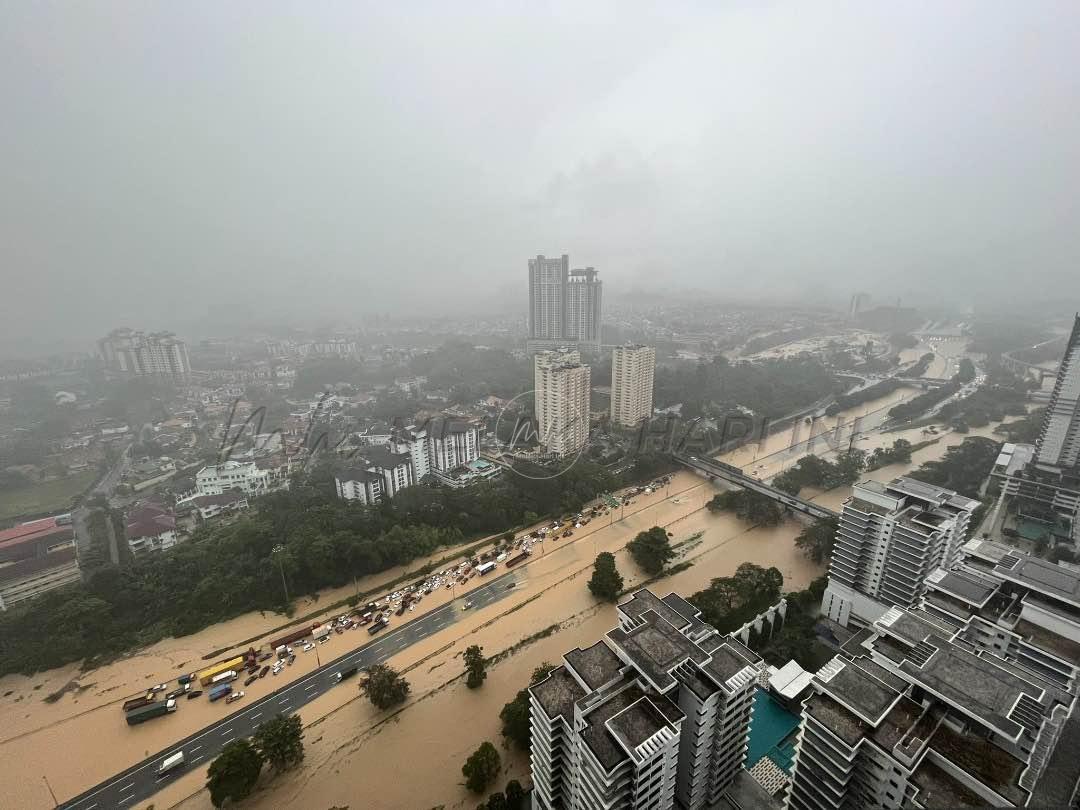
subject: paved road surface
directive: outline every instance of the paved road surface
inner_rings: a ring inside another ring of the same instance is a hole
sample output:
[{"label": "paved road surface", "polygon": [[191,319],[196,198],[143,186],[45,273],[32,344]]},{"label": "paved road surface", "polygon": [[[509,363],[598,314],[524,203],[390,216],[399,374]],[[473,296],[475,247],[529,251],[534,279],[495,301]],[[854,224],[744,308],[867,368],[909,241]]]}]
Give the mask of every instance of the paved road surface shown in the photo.
[{"label": "paved road surface", "polygon": [[[137,764],[80,795],[58,805],[65,810],[102,810],[127,806],[148,799],[173,776],[192,769],[204,770],[225,744],[233,740],[250,736],[258,725],[278,713],[289,714],[336,686],[334,675],[345,667],[356,666],[362,669],[382,662],[409,646],[436,633],[457,621],[465,601],[471,602],[475,610],[500,600],[512,592],[511,585],[516,582],[515,573],[507,573],[477,588],[455,601],[434,610],[401,626],[388,629],[369,643],[344,655],[302,678],[254,702],[226,706],[222,700],[222,709],[232,712],[229,716]],[[159,783],[157,770],[163,758],[181,750],[185,753],[185,765]],[[341,683],[342,688],[356,689],[359,679],[355,678]],[[363,629],[345,632],[360,635],[367,642],[368,634]],[[167,716],[147,721],[166,724],[169,720]],[[179,699],[177,711],[182,711],[186,700]]]}]

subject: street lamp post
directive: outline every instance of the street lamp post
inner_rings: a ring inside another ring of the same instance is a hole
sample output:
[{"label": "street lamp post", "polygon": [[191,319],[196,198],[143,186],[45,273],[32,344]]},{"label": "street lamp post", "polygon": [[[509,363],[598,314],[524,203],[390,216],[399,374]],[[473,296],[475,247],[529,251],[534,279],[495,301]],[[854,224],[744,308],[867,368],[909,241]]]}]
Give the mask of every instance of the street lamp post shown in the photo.
[{"label": "street lamp post", "polygon": [[272,550],[272,556],[277,560],[284,590],[285,603],[288,604],[289,599],[286,581],[283,568],[283,564],[281,560],[281,554],[284,553],[285,549],[283,545],[277,545]]}]

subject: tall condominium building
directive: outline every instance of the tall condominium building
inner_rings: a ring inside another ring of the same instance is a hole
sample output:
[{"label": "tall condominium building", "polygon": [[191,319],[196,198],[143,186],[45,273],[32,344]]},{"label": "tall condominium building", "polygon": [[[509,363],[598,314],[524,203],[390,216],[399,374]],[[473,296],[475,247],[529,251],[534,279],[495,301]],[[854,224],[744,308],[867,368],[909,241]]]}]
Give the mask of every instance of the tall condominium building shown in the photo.
[{"label": "tall condominium building", "polygon": [[539,351],[534,358],[534,393],[539,441],[548,453],[558,456],[564,456],[579,452],[588,442],[590,421],[591,367],[581,363],[579,351],[573,350]]},{"label": "tall condominium building", "polygon": [[108,370],[142,376],[160,375],[167,376],[186,376],[191,370],[187,344],[170,332],[146,333],[124,328],[113,330],[110,334],[98,341],[98,349]]},{"label": "tall condominium building", "polygon": [[1021,519],[1045,526],[1050,541],[1080,544],[1080,315],[1075,321],[1057,376],[1040,435],[1034,447],[1027,445],[1012,446],[998,461],[1005,467],[1004,487],[1007,494],[1015,499],[1016,513]]},{"label": "tall condominium building", "polygon": [[620,810],[663,810],[676,807],[697,810],[715,803],[741,770],[745,759],[756,674],[761,659],[740,643],[722,635],[701,620],[699,611],[675,593],[661,599],[643,588],[618,607],[619,627],[591,647],[572,650],[543,681],[530,688],[531,760],[535,806],[538,810],[616,808]]},{"label": "tall condominium building", "polygon": [[570,270],[568,255],[550,259],[540,255],[528,261],[529,275],[529,329],[528,348],[532,351],[575,345],[586,351],[598,351],[601,339],[602,285],[594,268]]},{"label": "tall condominium building", "polygon": [[652,416],[655,363],[655,348],[639,345],[618,346],[613,350],[612,365],[610,416],[612,422],[625,427],[635,427]]},{"label": "tall condominium building", "polygon": [[1055,468],[1080,468],[1080,316],[1077,316],[1064,355],[1060,364],[1057,378],[1046,413],[1044,424],[1036,446],[1035,464]]},{"label": "tall condominium building", "polygon": [[934,571],[921,608],[893,607],[854,637],[812,679],[813,693],[805,700],[787,806],[792,810],[829,810],[839,808],[1075,807],[1080,779],[1080,711],[1077,700],[1080,651],[1080,576],[1077,572],[992,544],[976,541],[965,546],[962,560],[954,569]]},{"label": "tall condominium building", "polygon": [[842,625],[864,625],[880,617],[890,606],[914,607],[924,592],[927,576],[938,567],[949,567],[955,562],[967,535],[971,515],[979,503],[952,491],[908,478],[897,478],[887,485],[869,480],[855,486],[851,497],[844,502],[830,560],[829,583],[823,598],[822,613]]}]

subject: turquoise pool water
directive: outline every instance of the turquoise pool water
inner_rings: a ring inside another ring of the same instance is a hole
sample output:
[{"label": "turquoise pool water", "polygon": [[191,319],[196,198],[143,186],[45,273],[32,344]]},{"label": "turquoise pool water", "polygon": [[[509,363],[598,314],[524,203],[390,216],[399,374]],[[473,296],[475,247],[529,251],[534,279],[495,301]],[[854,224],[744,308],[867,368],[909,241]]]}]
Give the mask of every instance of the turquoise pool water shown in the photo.
[{"label": "turquoise pool water", "polygon": [[755,695],[750,728],[746,768],[750,768],[766,755],[779,767],[790,774],[794,752],[794,731],[798,728],[799,718],[781,705],[764,690],[758,689]]}]

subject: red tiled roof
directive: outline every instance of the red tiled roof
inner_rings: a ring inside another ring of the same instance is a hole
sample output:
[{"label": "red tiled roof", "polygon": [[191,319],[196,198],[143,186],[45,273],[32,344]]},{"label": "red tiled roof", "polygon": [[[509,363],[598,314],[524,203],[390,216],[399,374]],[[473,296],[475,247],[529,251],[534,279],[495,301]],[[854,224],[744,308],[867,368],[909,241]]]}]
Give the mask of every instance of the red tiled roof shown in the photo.
[{"label": "red tiled roof", "polygon": [[158,504],[150,503],[130,512],[127,516],[127,536],[130,538],[155,537],[165,532],[175,530],[176,526],[175,516],[168,510]]},{"label": "red tiled roof", "polygon": [[56,522],[59,517],[55,516],[25,523],[5,530],[0,531],[0,549],[12,547],[35,541],[62,532],[70,533],[74,530],[70,523],[61,525]]}]

